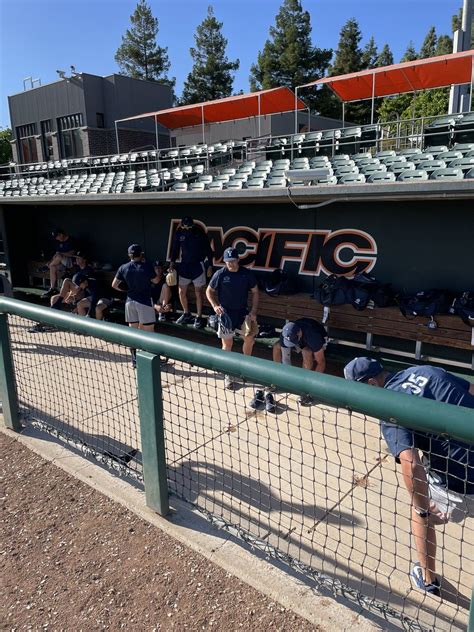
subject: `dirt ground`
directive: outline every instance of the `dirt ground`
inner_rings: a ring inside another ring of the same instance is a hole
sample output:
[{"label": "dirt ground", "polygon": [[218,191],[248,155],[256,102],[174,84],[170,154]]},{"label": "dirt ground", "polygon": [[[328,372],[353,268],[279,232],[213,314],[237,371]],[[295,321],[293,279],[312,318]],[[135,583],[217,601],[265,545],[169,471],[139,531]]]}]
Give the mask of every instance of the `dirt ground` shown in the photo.
[{"label": "dirt ground", "polygon": [[8,437],[0,433],[2,493],[0,588],[0,630],[22,630],[201,630],[205,629],[266,631],[271,630],[312,631],[321,629],[287,610],[157,529]]}]

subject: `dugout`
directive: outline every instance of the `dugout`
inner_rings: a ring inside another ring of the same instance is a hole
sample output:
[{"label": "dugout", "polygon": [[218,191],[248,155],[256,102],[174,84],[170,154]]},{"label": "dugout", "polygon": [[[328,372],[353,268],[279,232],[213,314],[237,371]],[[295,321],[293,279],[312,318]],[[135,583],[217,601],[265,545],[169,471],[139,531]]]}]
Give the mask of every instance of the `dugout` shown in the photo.
[{"label": "dugout", "polygon": [[[284,268],[298,294],[285,300],[297,316],[300,302],[303,315],[308,316],[314,303],[314,317],[319,318],[321,306],[308,297],[328,274],[353,274],[360,271],[370,272],[383,282],[391,282],[396,290],[413,291],[440,288],[461,291],[472,289],[474,226],[472,219],[472,204],[474,193],[471,181],[370,185],[326,187],[317,191],[306,188],[287,190],[201,192],[136,193],[115,198],[98,195],[86,202],[79,196],[29,203],[23,198],[2,201],[0,216],[4,241],[5,263],[14,287],[28,285],[28,262],[36,259],[51,246],[50,230],[59,225],[77,239],[81,248],[89,253],[93,261],[110,264],[114,269],[126,260],[127,245],[133,242],[141,243],[150,259],[163,259],[167,257],[173,231],[182,216],[191,215],[201,222],[211,238],[218,257],[226,247],[237,246],[243,254],[242,262],[263,276],[278,268]],[[448,359],[468,365],[472,362],[472,348],[467,342],[463,348],[446,348],[443,352]],[[353,331],[346,331],[348,344],[364,345],[364,325],[360,325]],[[394,347],[399,355],[409,348],[411,341],[404,341],[402,332]],[[358,313],[353,309],[344,320],[350,328]],[[422,335],[428,334],[426,323],[420,323]],[[282,301],[276,297],[275,306]],[[272,308],[267,306],[267,317]]]}]

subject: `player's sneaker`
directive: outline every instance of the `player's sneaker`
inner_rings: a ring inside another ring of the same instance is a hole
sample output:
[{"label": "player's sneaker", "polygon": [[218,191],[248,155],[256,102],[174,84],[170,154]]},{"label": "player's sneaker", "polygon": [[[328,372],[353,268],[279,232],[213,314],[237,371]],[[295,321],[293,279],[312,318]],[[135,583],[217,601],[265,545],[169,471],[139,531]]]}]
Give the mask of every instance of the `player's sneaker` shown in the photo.
[{"label": "player's sneaker", "polygon": [[54,295],[59,293],[58,290],[51,288],[50,289],[43,293],[40,297],[41,299],[45,299],[50,298]]},{"label": "player's sneaker", "polygon": [[440,584],[438,579],[436,579],[432,582],[428,584],[425,583],[423,576],[423,571],[419,563],[417,561],[412,568],[410,572],[410,577],[414,587],[427,593],[431,594],[435,596],[440,596]]},{"label": "player's sneaker", "polygon": [[298,403],[302,406],[310,406],[314,404],[315,403],[313,397],[309,395],[303,395],[298,398]]},{"label": "player's sneaker", "polygon": [[268,393],[265,394],[265,410],[269,413],[275,413],[276,411],[276,404],[274,398],[272,394],[268,392]]},{"label": "player's sneaker", "polygon": [[261,410],[265,408],[265,404],[264,391],[262,390],[257,390],[254,395],[254,396],[248,405],[250,409],[251,408],[255,410]]},{"label": "player's sneaker", "polygon": [[196,316],[194,320],[194,328],[199,329],[201,329],[205,327],[205,321],[202,317]]},{"label": "player's sneaker", "polygon": [[186,325],[191,323],[195,320],[191,313],[184,313],[177,319],[176,323],[182,325]]},{"label": "player's sneaker", "polygon": [[165,322],[167,321],[167,317],[165,313],[159,313],[158,316],[158,321],[161,322]]}]

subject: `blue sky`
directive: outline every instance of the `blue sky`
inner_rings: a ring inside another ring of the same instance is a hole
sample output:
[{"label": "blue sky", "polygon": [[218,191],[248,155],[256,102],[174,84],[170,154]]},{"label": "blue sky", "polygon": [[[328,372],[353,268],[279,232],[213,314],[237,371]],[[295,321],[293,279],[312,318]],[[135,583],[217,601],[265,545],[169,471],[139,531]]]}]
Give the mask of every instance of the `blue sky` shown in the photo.
[{"label": "blue sky", "polygon": [[[77,70],[99,75],[107,75],[117,71],[114,54],[129,23],[129,17],[136,5],[136,0],[0,0],[0,126],[9,125],[7,96],[23,90],[23,78],[29,76],[40,77],[43,84],[57,80],[56,69],[68,70],[72,63]],[[224,23],[223,31],[228,40],[228,56],[232,59],[239,58],[241,63],[233,89],[247,91],[250,65],[256,60],[257,53],[263,46],[282,0],[148,0],[153,12],[160,21],[159,44],[168,47],[171,64],[171,75],[177,77],[177,92],[179,96],[184,81],[192,66],[189,49],[194,43],[193,35],[196,27],[204,18],[209,4],[213,4],[217,18]],[[373,35],[379,48],[388,42],[398,62],[411,39],[418,50],[430,26],[435,25],[438,34],[450,33],[452,16],[462,5],[462,0],[303,0],[303,7],[310,12],[313,30],[313,44],[325,48],[336,48],[341,27],[351,17],[357,18],[361,29],[364,43]]]}]

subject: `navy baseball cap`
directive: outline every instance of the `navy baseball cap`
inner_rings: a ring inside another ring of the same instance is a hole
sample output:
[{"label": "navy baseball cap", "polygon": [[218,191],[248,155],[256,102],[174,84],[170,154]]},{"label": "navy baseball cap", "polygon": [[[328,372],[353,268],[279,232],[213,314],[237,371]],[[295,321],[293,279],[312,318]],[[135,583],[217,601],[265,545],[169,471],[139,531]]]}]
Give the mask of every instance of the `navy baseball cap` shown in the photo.
[{"label": "navy baseball cap", "polygon": [[182,226],[187,226],[189,227],[194,225],[194,221],[192,217],[188,216],[182,218],[181,223]]},{"label": "navy baseball cap", "polygon": [[357,357],[347,364],[344,369],[344,375],[345,379],[353,381],[364,382],[371,378],[376,376],[383,371],[383,365],[378,360],[367,357]]},{"label": "navy baseball cap", "polygon": [[131,244],[128,249],[128,254],[131,255],[135,256],[139,256],[141,255],[143,251],[141,246],[138,244]]},{"label": "navy baseball cap", "polygon": [[52,237],[55,238],[59,235],[62,234],[64,235],[65,234],[63,229],[61,228],[55,228],[52,232]]},{"label": "navy baseball cap", "polygon": [[223,258],[224,262],[229,261],[239,260],[239,253],[237,249],[235,248],[227,248],[224,252]]},{"label": "navy baseball cap", "polygon": [[155,260],[154,265],[156,267],[165,267],[165,262],[161,260]]},{"label": "navy baseball cap", "polygon": [[294,322],[288,322],[283,328],[281,334],[282,339],[285,347],[298,347],[300,340],[298,335],[302,329]]},{"label": "navy baseball cap", "polygon": [[78,272],[72,277],[72,281],[76,286],[80,286],[81,283],[88,280],[88,276],[82,272]]}]

